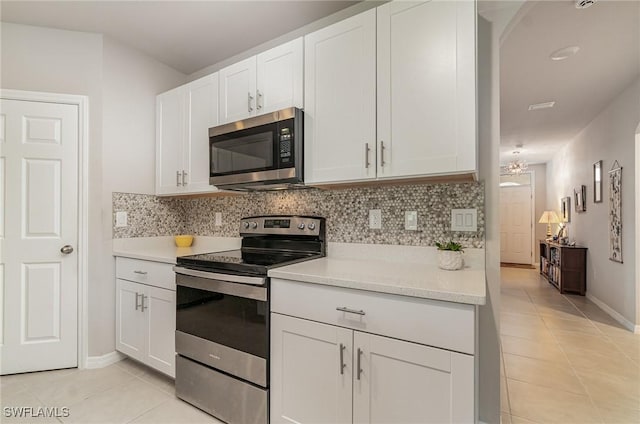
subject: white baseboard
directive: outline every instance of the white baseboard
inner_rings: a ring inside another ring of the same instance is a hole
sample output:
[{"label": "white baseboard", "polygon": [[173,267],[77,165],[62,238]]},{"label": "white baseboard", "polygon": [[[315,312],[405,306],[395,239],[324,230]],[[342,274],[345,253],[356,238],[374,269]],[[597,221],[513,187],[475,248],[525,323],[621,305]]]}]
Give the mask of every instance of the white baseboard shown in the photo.
[{"label": "white baseboard", "polygon": [[101,356],[88,357],[86,361],[86,369],[102,368],[110,365],[120,361],[126,357],[126,356],[121,353],[117,351],[114,351]]},{"label": "white baseboard", "polygon": [[636,333],[640,333],[640,325],[636,325],[628,320],[616,311],[610,307],[605,303],[599,299],[587,292],[586,297],[594,303],[605,312],[621,324],[630,331]]}]

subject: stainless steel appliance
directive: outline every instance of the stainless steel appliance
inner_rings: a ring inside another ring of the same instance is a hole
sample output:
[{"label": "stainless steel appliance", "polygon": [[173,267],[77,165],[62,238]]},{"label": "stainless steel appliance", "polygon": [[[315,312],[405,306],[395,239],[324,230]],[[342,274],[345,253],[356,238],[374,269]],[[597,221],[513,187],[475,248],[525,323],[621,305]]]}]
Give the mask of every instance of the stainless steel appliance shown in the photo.
[{"label": "stainless steel appliance", "polygon": [[279,111],[216,127],[209,128],[210,148],[210,184],[222,189],[233,190],[263,190],[303,186],[303,112],[296,108],[287,108]]},{"label": "stainless steel appliance", "polygon": [[267,273],[269,269],[324,256],[326,252],[325,218],[297,216],[263,216],[242,219],[240,225],[242,244],[239,250],[179,257],[175,266],[177,290],[176,333],[176,396],[228,423],[235,424],[268,423],[269,363],[269,280]]}]

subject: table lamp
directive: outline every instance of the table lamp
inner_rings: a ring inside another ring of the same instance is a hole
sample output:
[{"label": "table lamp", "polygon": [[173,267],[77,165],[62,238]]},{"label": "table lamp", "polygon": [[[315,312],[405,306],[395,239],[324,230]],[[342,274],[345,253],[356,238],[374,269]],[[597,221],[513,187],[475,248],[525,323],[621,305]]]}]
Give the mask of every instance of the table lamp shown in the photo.
[{"label": "table lamp", "polygon": [[539,220],[539,223],[542,223],[547,224],[547,237],[551,237],[552,235],[551,228],[551,224],[557,224],[561,223],[561,222],[558,216],[555,211],[544,211],[542,215]]}]

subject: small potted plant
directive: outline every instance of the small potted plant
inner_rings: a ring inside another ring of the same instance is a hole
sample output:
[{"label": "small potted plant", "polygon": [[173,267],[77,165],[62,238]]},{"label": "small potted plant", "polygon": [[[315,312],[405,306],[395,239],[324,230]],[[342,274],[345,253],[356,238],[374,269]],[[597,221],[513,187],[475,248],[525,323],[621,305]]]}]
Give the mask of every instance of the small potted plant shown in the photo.
[{"label": "small potted plant", "polygon": [[438,267],[445,270],[458,270],[463,268],[463,259],[462,255],[464,251],[461,244],[451,241],[445,243],[435,242],[438,252]]}]

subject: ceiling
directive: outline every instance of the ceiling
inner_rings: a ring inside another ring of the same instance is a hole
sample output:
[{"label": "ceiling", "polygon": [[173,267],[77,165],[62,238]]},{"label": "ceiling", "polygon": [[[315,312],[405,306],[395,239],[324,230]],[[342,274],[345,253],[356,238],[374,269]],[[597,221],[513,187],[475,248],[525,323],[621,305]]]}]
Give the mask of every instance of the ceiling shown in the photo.
[{"label": "ceiling", "polygon": [[277,1],[93,1],[1,1],[1,21],[77,31],[102,33],[134,48],[186,74],[190,74],[207,66],[212,65],[354,4],[356,1],[301,0]]},{"label": "ceiling", "polygon": [[[506,162],[512,159],[516,144],[522,143],[521,158],[531,163],[541,163],[549,161],[558,149],[577,135],[591,120],[640,75],[640,1],[599,1],[588,9],[577,10],[572,0],[533,2],[502,43],[500,72],[501,90],[501,162]],[[552,61],[548,55],[559,49],[576,45],[581,48],[575,56],[561,61]],[[555,108],[528,112],[528,105],[555,100]]]}]

